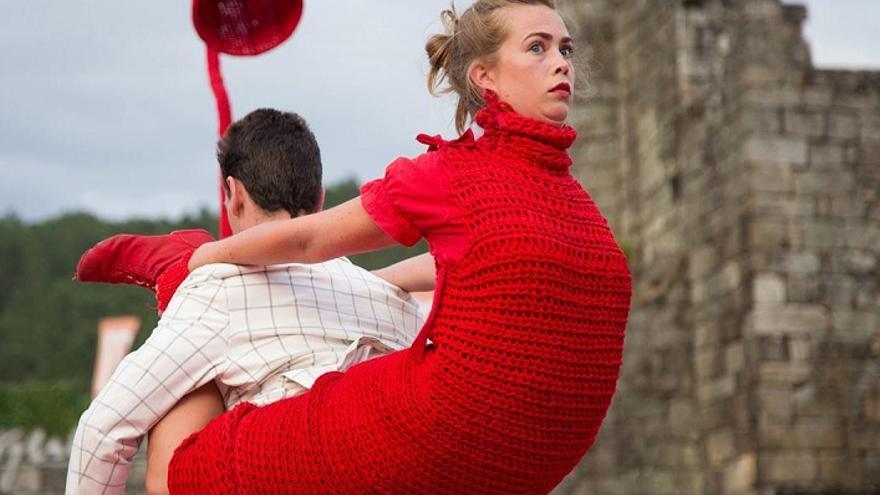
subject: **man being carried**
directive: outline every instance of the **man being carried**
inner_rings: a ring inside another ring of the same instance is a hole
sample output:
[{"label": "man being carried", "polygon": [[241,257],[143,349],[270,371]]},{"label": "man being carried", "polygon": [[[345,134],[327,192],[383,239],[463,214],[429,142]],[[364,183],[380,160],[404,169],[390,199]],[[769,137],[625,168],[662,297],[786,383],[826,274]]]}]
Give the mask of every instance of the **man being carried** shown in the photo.
[{"label": "man being carried", "polygon": [[[151,430],[148,487],[149,493],[164,493],[167,463],[175,446],[189,433],[200,430],[213,416],[243,401],[262,405],[305,392],[321,374],[346,368],[376,355],[410,346],[422,323],[417,304],[407,293],[342,258],[314,265],[296,264],[250,267],[222,264],[207,265],[186,276],[186,263],[194,248],[212,238],[204,231],[182,231],[163,236],[117,236],[102,242],[86,253],[77,268],[78,280],[133,283],[155,289],[163,314],[155,330],[140,348],[127,356],[81,418],[74,438],[67,479],[67,493],[123,493],[131,462],[145,433]],[[227,194],[225,206],[234,233],[261,223],[320,211],[323,201],[319,147],[304,121],[294,114],[261,108],[233,124],[218,145],[218,156]]]}]

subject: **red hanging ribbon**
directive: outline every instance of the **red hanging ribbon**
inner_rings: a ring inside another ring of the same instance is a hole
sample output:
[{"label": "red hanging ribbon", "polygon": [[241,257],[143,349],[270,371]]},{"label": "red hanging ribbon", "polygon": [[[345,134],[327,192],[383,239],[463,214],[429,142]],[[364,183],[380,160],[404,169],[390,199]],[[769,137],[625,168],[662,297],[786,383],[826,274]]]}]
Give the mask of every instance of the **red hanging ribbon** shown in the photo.
[{"label": "red hanging ribbon", "polygon": [[[219,123],[218,135],[221,139],[231,123],[231,110],[221,71],[219,53],[208,45],[207,50],[207,58],[209,77],[212,90],[215,98]],[[226,210],[224,206],[225,194],[223,180],[221,174],[219,191],[220,203],[219,230],[221,239],[227,237],[232,234]]]}]

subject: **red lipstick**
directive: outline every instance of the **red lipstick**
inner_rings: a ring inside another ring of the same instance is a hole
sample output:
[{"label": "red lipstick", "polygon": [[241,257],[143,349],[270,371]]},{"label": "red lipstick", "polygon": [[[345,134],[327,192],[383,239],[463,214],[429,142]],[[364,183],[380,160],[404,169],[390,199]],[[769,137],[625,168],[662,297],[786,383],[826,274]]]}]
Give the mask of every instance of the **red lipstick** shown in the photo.
[{"label": "red lipstick", "polygon": [[571,87],[568,83],[562,82],[551,89],[551,92],[562,91],[563,91],[569,95],[571,95]]}]

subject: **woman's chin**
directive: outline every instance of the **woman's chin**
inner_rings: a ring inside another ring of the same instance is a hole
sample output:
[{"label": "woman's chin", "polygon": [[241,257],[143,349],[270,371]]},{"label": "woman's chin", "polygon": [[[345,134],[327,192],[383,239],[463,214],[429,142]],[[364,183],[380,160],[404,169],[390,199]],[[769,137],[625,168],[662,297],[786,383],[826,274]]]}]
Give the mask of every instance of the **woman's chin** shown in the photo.
[{"label": "woman's chin", "polygon": [[565,124],[569,114],[569,109],[567,105],[561,106],[560,107],[547,109],[543,115],[543,120],[558,127],[560,127]]}]

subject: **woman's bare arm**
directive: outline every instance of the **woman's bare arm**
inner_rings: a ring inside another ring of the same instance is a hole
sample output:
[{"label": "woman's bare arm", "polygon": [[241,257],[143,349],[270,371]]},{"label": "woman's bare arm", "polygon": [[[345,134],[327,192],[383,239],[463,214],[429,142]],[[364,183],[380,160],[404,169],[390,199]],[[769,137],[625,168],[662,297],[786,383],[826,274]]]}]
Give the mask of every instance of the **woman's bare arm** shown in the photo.
[{"label": "woman's bare arm", "polygon": [[413,292],[430,291],[435,289],[436,281],[436,267],[434,258],[429,252],[424,254],[409,258],[384,268],[373,271],[374,274],[394,285],[395,285],[408,292]]},{"label": "woman's bare arm", "polygon": [[148,433],[146,489],[148,495],[160,495],[168,493],[167,480],[168,465],[175,449],[189,435],[204,428],[211,420],[225,411],[223,402],[217,388],[212,381],[184,396]]},{"label": "woman's bare arm", "polygon": [[291,262],[316,263],[346,255],[375,250],[395,244],[394,240],[378,227],[364,209],[359,197],[328,210],[288,220],[275,221],[255,226],[223,240],[204,244],[197,249],[189,263],[190,270],[209,263],[229,263],[245,265],[267,265]]}]

